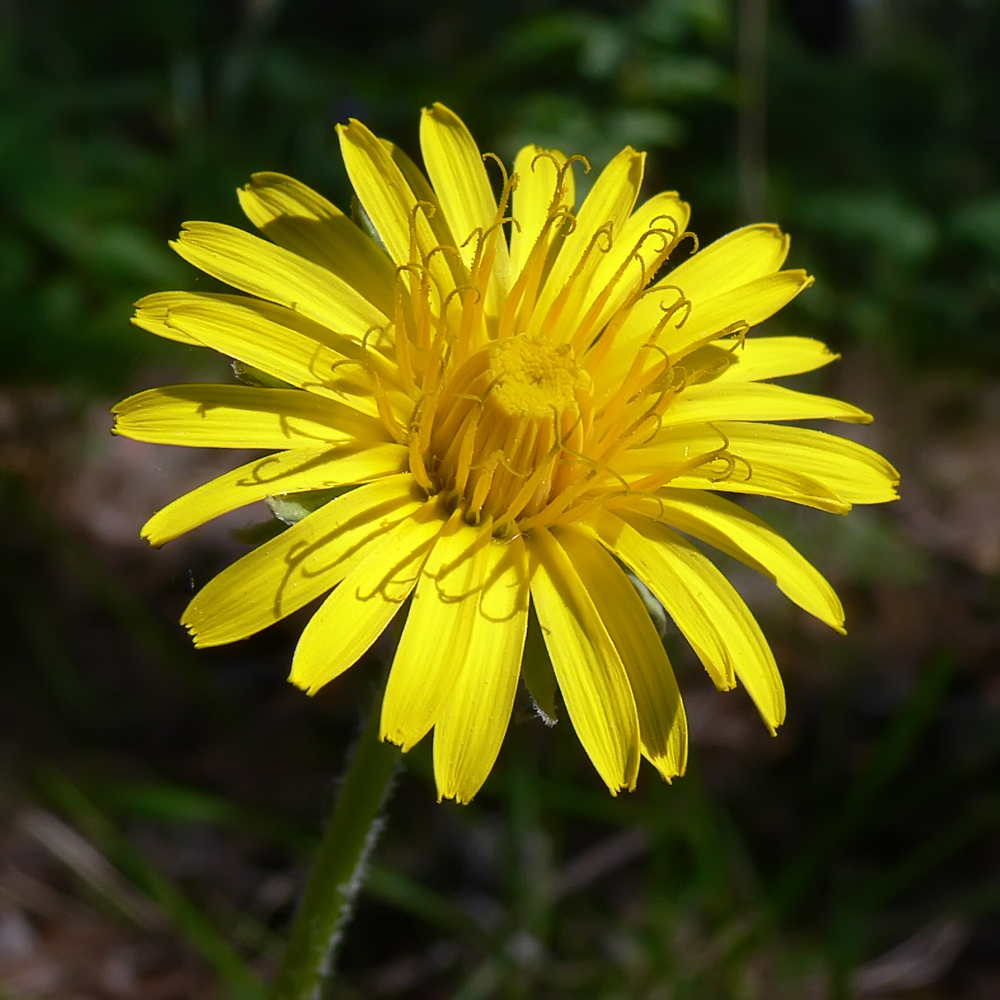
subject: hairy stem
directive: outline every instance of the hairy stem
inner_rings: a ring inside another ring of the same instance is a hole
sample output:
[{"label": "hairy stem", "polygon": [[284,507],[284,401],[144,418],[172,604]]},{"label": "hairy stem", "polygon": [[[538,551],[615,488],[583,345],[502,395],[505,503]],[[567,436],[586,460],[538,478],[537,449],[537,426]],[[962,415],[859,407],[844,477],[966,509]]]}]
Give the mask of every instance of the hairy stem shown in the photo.
[{"label": "hairy stem", "polygon": [[384,824],[381,813],[400,759],[399,748],[378,740],[380,691],[348,764],[293,923],[286,950],[272,990],[272,1000],[318,1000],[325,979],[332,973],[338,945],[351,914],[353,903],[364,881],[366,863]]}]

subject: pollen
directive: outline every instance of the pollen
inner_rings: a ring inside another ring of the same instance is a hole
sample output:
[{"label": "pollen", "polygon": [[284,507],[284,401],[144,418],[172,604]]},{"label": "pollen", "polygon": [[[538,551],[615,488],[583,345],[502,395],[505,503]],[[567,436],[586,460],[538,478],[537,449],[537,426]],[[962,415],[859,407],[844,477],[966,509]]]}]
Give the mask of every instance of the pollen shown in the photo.
[{"label": "pollen", "polygon": [[551,418],[553,414],[578,408],[581,396],[589,396],[591,381],[588,374],[577,367],[569,345],[551,345],[541,338],[519,336],[494,344],[490,351],[490,374],[495,388],[492,394],[494,404],[510,418]]},{"label": "pollen", "polygon": [[426,465],[441,491],[452,496],[472,524],[492,517],[499,534],[509,533],[516,524],[543,511],[580,471],[567,465],[567,457],[583,449],[586,433],[592,424],[592,377],[577,364],[571,347],[526,335],[520,335],[488,344],[467,358],[444,387],[437,410]]}]

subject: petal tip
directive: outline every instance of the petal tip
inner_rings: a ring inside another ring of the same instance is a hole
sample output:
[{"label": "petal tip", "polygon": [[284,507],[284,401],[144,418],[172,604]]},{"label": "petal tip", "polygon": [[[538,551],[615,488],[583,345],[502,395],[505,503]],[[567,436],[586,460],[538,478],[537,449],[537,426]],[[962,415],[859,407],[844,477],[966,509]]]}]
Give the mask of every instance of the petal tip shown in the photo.
[{"label": "petal tip", "polygon": [[392,732],[388,731],[384,726],[380,727],[379,738],[381,742],[389,743],[399,747],[405,752],[407,748],[405,745],[405,740],[403,735],[400,731]]},{"label": "petal tip", "polygon": [[422,108],[422,115],[425,117],[432,117],[444,119],[455,120],[459,117],[449,108],[441,102],[435,102],[429,107]]},{"label": "petal tip", "polygon": [[324,685],[320,683],[315,683],[303,676],[296,666],[293,659],[293,664],[287,679],[289,683],[310,697],[314,697],[316,694]]},{"label": "petal tip", "polygon": [[152,548],[157,549],[161,547],[170,539],[158,531],[154,523],[157,519],[158,515],[154,514],[140,530],[139,534],[140,538],[144,539]]}]

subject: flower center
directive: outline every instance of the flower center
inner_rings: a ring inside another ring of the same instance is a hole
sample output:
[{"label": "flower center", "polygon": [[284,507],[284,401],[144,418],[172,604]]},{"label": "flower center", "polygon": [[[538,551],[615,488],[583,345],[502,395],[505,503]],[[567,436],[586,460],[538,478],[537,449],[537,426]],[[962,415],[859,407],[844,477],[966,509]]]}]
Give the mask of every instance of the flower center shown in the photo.
[{"label": "flower center", "polygon": [[431,438],[428,463],[442,490],[453,493],[473,523],[490,516],[501,533],[518,519],[534,515],[582,472],[577,462],[592,418],[591,379],[576,363],[571,348],[524,335],[493,342],[470,356],[455,370],[443,392]]},{"label": "flower center", "polygon": [[551,346],[542,339],[518,336],[491,345],[489,371],[494,388],[491,393],[491,409],[498,409],[506,418],[531,419],[551,419],[554,412],[560,413],[577,407],[577,388],[583,388],[582,373],[576,365],[569,345]]}]

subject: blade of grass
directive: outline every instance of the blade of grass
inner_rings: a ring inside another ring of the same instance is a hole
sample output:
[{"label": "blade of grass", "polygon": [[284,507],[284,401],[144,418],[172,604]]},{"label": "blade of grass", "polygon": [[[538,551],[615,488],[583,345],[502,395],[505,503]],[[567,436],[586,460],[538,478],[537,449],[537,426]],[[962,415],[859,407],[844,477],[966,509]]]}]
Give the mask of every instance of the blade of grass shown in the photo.
[{"label": "blade of grass", "polygon": [[[320,842],[317,837],[262,811],[250,809],[226,797],[183,786],[157,782],[105,784],[89,792],[101,805],[116,814],[175,824],[200,823],[214,828],[231,830],[283,848],[298,857],[311,857]],[[442,930],[479,944],[487,943],[486,935],[461,907],[406,875],[372,863],[364,892]]]},{"label": "blade of grass", "polygon": [[116,814],[174,824],[200,823],[219,829],[232,830],[284,848],[297,855],[305,856],[315,849],[317,838],[284,821],[259,810],[252,809],[226,797],[197,789],[165,782],[137,782],[105,783],[90,790],[90,794],[103,806]]},{"label": "blade of grass", "polygon": [[81,827],[113,864],[159,908],[174,927],[202,956],[221,978],[233,1000],[262,1000],[265,995],[263,985],[237,952],[192,902],[118,831],[105,814],[91,802],[73,782],[54,767],[47,767],[40,774],[40,781],[49,798]]},{"label": "blade of grass", "polygon": [[491,938],[471,918],[466,911],[446,898],[404,875],[374,864],[369,870],[364,891],[368,894],[436,927],[486,947],[490,946]]},{"label": "blade of grass", "polygon": [[906,763],[927,727],[943,697],[956,669],[955,656],[941,655],[921,675],[915,688],[883,735],[874,752],[871,763],[856,782],[835,812],[827,819],[782,872],[772,893],[772,911],[777,920],[789,914],[800,904],[831,857],[861,829],[883,791]]},{"label": "blade of grass", "polygon": [[1000,798],[991,796],[974,805],[933,837],[927,838],[890,869],[874,879],[857,897],[857,906],[871,911],[879,909],[922,880],[977,839],[992,834],[1000,823]]}]

